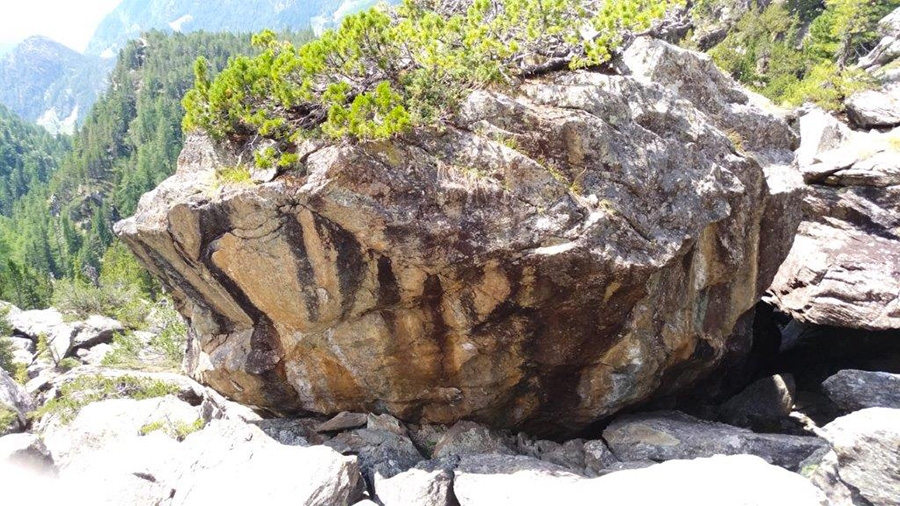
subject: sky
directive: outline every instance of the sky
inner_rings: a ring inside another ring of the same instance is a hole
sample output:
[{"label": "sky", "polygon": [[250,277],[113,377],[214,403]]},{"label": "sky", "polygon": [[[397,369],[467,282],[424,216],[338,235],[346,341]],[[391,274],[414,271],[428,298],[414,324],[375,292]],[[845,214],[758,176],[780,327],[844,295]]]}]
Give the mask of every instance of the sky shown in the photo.
[{"label": "sky", "polygon": [[0,10],[3,14],[0,18],[0,52],[31,35],[42,35],[57,41],[79,52],[83,52],[100,21],[119,4],[122,0],[0,0]]}]

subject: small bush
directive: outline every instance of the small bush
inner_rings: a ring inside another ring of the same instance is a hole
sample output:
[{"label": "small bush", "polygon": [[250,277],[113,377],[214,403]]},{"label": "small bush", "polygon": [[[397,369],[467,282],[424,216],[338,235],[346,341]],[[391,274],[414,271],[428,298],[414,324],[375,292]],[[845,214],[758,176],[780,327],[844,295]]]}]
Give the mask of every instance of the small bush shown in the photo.
[{"label": "small bush", "polygon": [[66,357],[59,361],[57,365],[57,369],[62,372],[67,372],[73,369],[82,365],[80,361],[72,357]]},{"label": "small bush", "polygon": [[10,427],[18,420],[18,416],[16,412],[6,408],[0,405],[0,432],[1,432]]},{"label": "small bush", "polygon": [[83,407],[94,402],[110,399],[130,398],[140,400],[177,394],[180,389],[175,385],[156,380],[131,376],[109,377],[98,375],[84,375],[77,378],[60,386],[57,396],[46,403],[34,413],[35,418],[42,418],[46,416],[55,416],[64,424],[72,421]]},{"label": "small bush", "polygon": [[251,174],[249,168],[245,165],[238,165],[236,166],[228,166],[220,168],[216,172],[217,181],[219,184],[248,185],[252,183]]},{"label": "small bush", "polygon": [[61,311],[79,318],[86,318],[93,314],[105,315],[115,318],[130,327],[140,327],[146,314],[148,304],[143,300],[139,291],[136,286],[121,284],[102,284],[98,286],[79,280],[62,279],[55,283],[53,297],[53,305]]},{"label": "small bush", "polygon": [[162,431],[171,437],[179,441],[183,441],[187,436],[204,428],[206,423],[203,419],[199,418],[192,423],[186,423],[182,421],[173,422],[160,420],[149,423],[140,428],[140,434],[145,436],[153,432]]},{"label": "small bush", "polygon": [[9,337],[0,334],[0,369],[4,370],[11,375],[15,374],[15,365],[13,361],[13,344]]}]

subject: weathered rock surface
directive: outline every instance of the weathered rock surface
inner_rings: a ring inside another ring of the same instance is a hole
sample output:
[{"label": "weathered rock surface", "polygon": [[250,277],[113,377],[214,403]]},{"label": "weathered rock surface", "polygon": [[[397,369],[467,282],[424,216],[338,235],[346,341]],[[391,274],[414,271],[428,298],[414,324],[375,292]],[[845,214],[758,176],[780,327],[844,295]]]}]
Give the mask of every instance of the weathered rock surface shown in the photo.
[{"label": "weathered rock surface", "polygon": [[4,370],[0,368],[0,436],[13,432],[20,432],[28,426],[28,415],[35,407],[34,400],[30,394],[20,385]]},{"label": "weathered rock surface", "polygon": [[875,407],[893,408],[900,409],[900,374],[893,374],[885,372],[875,372],[855,370],[842,370],[827,379],[822,385],[823,390],[831,401],[844,411],[849,412]]},{"label": "weathered rock surface", "polygon": [[27,469],[37,473],[52,474],[56,471],[52,457],[50,453],[39,436],[28,433],[12,434],[0,437],[0,463],[4,463],[18,467]]},{"label": "weathered rock surface", "polygon": [[719,417],[721,421],[728,424],[760,431],[776,431],[791,412],[794,405],[795,384],[792,375],[786,374],[772,376],[758,380],[722,405],[719,411]]},{"label": "weathered rock surface", "polygon": [[236,160],[198,136],[188,139],[177,174],[143,197],[136,216],[117,225],[117,231],[146,266],[170,287],[193,331],[188,363],[191,374],[234,400],[280,412],[303,410],[331,414],[344,410],[386,412],[405,420],[448,424],[464,418],[543,434],[575,431],[653,394],[683,389],[749,347],[749,317],[787,251],[799,219],[800,177],[789,168],[796,139],[784,121],[760,109],[705,56],[641,37],[625,53],[626,77],[571,71],[524,84],[516,97],[479,90],[465,102],[455,127],[442,132],[421,131],[394,142],[328,145],[305,157],[306,175],[287,173],[261,185],[212,189],[215,169]]},{"label": "weathered rock surface", "polygon": [[173,506],[182,505],[236,504],[302,504],[312,506],[342,506],[356,502],[361,494],[360,472],[355,458],[342,456],[324,446],[312,447],[286,446],[277,443],[254,427],[235,422],[215,421],[207,429],[191,435],[182,444],[181,452],[185,459],[180,466],[182,473],[173,483],[175,492],[169,504]]},{"label": "weathered rock surface", "polygon": [[900,494],[900,409],[878,408],[869,408],[846,415],[825,426],[825,435],[833,447],[838,459],[838,473],[841,480],[866,501],[873,506],[885,506],[896,505]]},{"label": "weathered rock surface", "polygon": [[386,479],[376,479],[375,488],[379,500],[383,506],[454,506],[458,504],[453,491],[453,485],[454,471],[458,463],[458,458],[432,460],[419,463],[413,468],[405,472]]},{"label": "weathered rock surface", "polygon": [[367,428],[341,433],[323,444],[344,455],[356,455],[359,461],[359,467],[370,489],[373,489],[376,482],[379,478],[390,478],[408,470],[425,459],[408,437],[388,431]]},{"label": "weathered rock surface", "polygon": [[71,424],[50,426],[45,434],[47,446],[59,465],[59,482],[50,486],[67,488],[69,499],[78,504],[191,505],[224,504],[247,504],[262,500],[275,504],[350,505],[361,496],[359,468],[354,457],[344,457],[323,446],[313,447],[289,446],[278,443],[255,426],[234,420],[213,420],[205,428],[189,435],[181,442],[174,436],[185,433],[177,427],[192,427],[202,414],[202,408],[189,405],[173,397],[138,400],[124,399],[103,401],[85,406]]},{"label": "weathered rock surface", "polygon": [[824,494],[799,475],[768,464],[756,457],[742,456],[719,456],[686,461],[670,461],[643,469],[621,471],[599,478],[587,479],[568,473],[561,468],[523,457],[495,456],[470,457],[463,459],[457,471],[453,489],[461,506],[492,506],[501,504],[589,504],[600,501],[613,504],[688,504],[696,506],[718,506],[737,503],[748,506],[823,506],[827,504]]},{"label": "weathered rock surface", "polygon": [[700,420],[678,412],[660,412],[625,416],[616,419],[604,432],[603,438],[620,461],[635,461],[644,460],[661,461],[710,457],[714,455],[731,455],[744,454],[757,456],[772,464],[791,470],[799,470],[802,462],[818,452],[828,448],[828,443],[821,438],[775,434],[758,434],[751,431],[719,423]]},{"label": "weathered rock surface", "polygon": [[[832,141],[822,142],[832,134],[810,137],[811,147],[806,146],[807,138],[803,139],[800,153],[816,152],[809,164],[800,167],[810,190],[804,201],[804,220],[799,229],[790,254],[778,272],[767,300],[784,312],[802,322],[837,327],[879,330],[900,328],[900,128],[889,132],[845,132],[836,134]],[[828,130],[833,134],[841,130],[832,118]],[[811,121],[820,121],[823,113],[813,111]],[[800,119],[802,130],[806,117]]]},{"label": "weathered rock surface", "polygon": [[433,458],[447,457],[454,455],[458,456],[484,454],[500,454],[513,455],[517,453],[512,438],[477,423],[466,421],[460,421],[446,432],[437,443],[433,451]]},{"label": "weathered rock surface", "polygon": [[845,103],[849,119],[856,125],[863,128],[892,127],[900,125],[900,85],[893,85],[880,89],[857,92],[847,99]]}]

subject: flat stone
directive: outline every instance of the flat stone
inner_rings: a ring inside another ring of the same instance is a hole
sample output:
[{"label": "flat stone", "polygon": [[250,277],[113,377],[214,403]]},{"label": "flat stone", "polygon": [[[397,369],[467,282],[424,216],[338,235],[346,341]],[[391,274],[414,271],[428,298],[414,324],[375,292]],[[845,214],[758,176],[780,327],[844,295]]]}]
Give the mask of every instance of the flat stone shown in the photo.
[{"label": "flat stone", "polygon": [[716,455],[732,455],[745,454],[757,456],[772,464],[791,470],[798,470],[805,459],[828,446],[827,442],[819,438],[773,434],[758,434],[748,430],[714,422],[703,421],[679,412],[657,412],[644,414],[623,416],[613,421],[603,433],[603,437],[619,460],[624,462],[645,460],[660,461],[709,457]]},{"label": "flat stone", "polygon": [[315,430],[318,432],[336,432],[358,428],[366,426],[368,419],[368,415],[364,413],[358,413],[342,412],[325,422],[318,425]]}]

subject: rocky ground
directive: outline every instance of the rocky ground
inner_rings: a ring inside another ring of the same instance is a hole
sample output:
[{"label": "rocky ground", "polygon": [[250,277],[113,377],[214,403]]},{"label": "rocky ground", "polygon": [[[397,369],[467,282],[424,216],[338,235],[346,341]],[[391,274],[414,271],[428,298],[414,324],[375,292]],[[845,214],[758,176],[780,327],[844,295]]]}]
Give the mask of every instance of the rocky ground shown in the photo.
[{"label": "rocky ground", "polygon": [[[24,323],[37,312],[13,312],[17,361],[30,361],[30,380],[23,386],[0,371],[0,408],[13,413],[0,438],[0,489],[5,497],[22,497],[38,505],[61,499],[73,504],[235,504],[258,500],[295,504],[349,505],[354,504],[411,505],[583,504],[592,496],[643,504],[731,504],[734,496],[751,505],[895,505],[900,489],[900,360],[889,354],[881,357],[896,373],[842,369],[811,386],[808,363],[798,362],[797,380],[788,372],[762,377],[720,405],[684,403],[681,411],[659,410],[619,416],[576,439],[551,441],[462,421],[452,425],[406,424],[387,414],[343,413],[333,417],[269,418],[233,402],[181,374],[119,369],[95,364],[91,358],[111,346],[98,325],[64,322],[83,336],[98,334],[87,343],[60,353],[67,358],[83,357],[70,371],[48,363],[43,369],[32,353],[40,335]],[[791,363],[786,353],[768,365],[788,369]],[[856,365],[874,365],[860,352]],[[822,360],[823,369],[834,369],[836,363]],[[121,328],[109,319],[106,328]]]},{"label": "rocky ground", "polygon": [[[430,140],[426,154],[322,149],[301,190],[285,177],[249,189],[225,190],[212,197],[187,184],[218,156],[209,145],[189,146],[178,175],[145,198],[143,215],[119,229],[172,287],[193,327],[187,370],[216,390],[167,369],[152,334],[123,339],[123,324],[98,316],[75,322],[55,311],[9,311],[18,373],[0,378],[0,495],[37,503],[195,505],[264,502],[316,505],[457,505],[630,503],[634,504],[895,506],[900,503],[900,108],[897,67],[900,9],[882,22],[884,41],[860,62],[880,86],[848,98],[845,118],[809,106],[793,112],[776,111],[711,68],[708,58],[654,41],[636,42],[623,58],[631,73],[624,76],[569,75],[529,86],[526,98],[476,93],[468,107],[473,129]],[[448,167],[427,207],[404,163],[429,160],[452,142],[490,152],[494,172],[471,181]],[[518,124],[567,139],[545,155],[577,158],[586,170],[568,182],[544,173]],[[391,201],[383,183],[363,177],[387,163],[409,202]],[[699,161],[686,182],[676,177],[665,150]],[[526,182],[519,199],[500,200],[505,176]],[[617,316],[618,324],[594,335],[576,322],[587,314],[595,324]],[[272,266],[253,280],[245,273],[291,257],[291,276]],[[440,234],[456,222],[473,233],[447,242]],[[306,413],[353,405],[373,408],[325,416]],[[620,141],[621,151],[591,133],[597,130]],[[519,145],[486,132],[519,134]],[[478,193],[498,196],[489,205],[477,203]],[[138,355],[121,358],[135,338]],[[412,213],[433,213],[423,226]],[[642,151],[636,138],[661,149]],[[464,215],[459,198],[477,209]],[[350,255],[363,242],[367,257]],[[665,209],[693,213],[668,218]],[[429,241],[414,240],[426,225]],[[481,274],[467,279],[459,265]],[[585,277],[560,275],[576,267]],[[491,212],[512,221],[491,222]],[[442,334],[441,343],[421,337]]]}]

